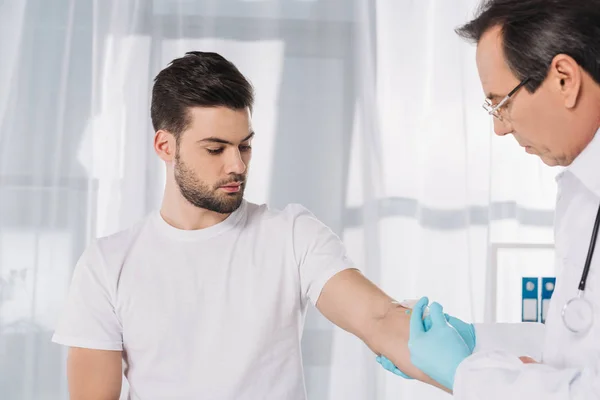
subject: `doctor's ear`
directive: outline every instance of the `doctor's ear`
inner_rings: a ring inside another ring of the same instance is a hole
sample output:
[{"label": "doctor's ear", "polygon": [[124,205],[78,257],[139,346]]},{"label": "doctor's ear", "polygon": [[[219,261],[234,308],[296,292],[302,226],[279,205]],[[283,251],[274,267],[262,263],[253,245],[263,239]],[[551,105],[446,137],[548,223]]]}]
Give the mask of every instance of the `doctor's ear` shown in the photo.
[{"label": "doctor's ear", "polygon": [[565,54],[560,54],[555,56],[551,64],[548,76],[549,81],[552,86],[552,89],[557,91],[563,97],[565,107],[570,109],[575,107],[581,91],[582,77],[583,79],[581,68],[577,62],[571,57]]}]

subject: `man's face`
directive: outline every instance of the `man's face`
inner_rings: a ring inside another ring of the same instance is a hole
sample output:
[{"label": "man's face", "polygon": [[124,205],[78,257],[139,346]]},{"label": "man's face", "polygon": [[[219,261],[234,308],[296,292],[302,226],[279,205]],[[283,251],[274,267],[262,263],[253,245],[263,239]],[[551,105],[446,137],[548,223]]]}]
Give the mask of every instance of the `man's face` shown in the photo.
[{"label": "man's face", "polygon": [[253,134],[249,110],[234,110],[223,107],[208,108],[202,107],[189,108],[190,126],[181,134],[177,148],[174,166],[174,176],[182,194],[189,202],[197,207],[220,213],[231,213],[240,206],[243,198],[248,168],[251,157],[251,142]]},{"label": "man's face", "polygon": [[[525,148],[528,153],[538,155],[544,163],[551,166],[558,165],[568,165],[575,158],[568,140],[568,112],[564,104],[564,98],[560,93],[560,85],[555,77],[550,75],[532,95],[523,86],[499,111],[502,117],[502,121],[494,117],[494,130],[497,135],[513,134],[518,143]],[[487,98],[495,105],[499,103],[504,97],[520,83],[506,63],[502,46],[502,40],[500,27],[495,27],[488,30],[479,41],[477,48],[477,66],[482,85]]]}]

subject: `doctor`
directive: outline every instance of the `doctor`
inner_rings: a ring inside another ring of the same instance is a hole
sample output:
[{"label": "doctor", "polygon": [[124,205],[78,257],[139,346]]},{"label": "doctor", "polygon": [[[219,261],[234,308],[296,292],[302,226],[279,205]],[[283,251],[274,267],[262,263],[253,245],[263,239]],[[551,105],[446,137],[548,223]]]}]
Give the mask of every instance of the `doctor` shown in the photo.
[{"label": "doctor", "polygon": [[[454,321],[453,328],[446,323],[441,305],[433,302],[430,307],[431,320],[425,329],[421,320],[428,298],[421,298],[412,313],[409,346],[412,363],[438,382],[453,390],[455,397],[466,400],[477,399],[545,400],[600,399],[600,249],[594,254],[600,212],[600,0],[490,0],[483,3],[476,18],[456,31],[459,35],[477,43],[477,67],[486,98],[484,108],[493,117],[495,134],[502,136],[511,134],[527,153],[538,155],[546,165],[567,167],[558,177],[555,229],[557,282],[544,329],[531,331],[531,324],[462,325]],[[464,339],[466,331],[474,337],[477,345],[472,355]],[[394,370],[387,360],[378,359],[386,369]]]}]

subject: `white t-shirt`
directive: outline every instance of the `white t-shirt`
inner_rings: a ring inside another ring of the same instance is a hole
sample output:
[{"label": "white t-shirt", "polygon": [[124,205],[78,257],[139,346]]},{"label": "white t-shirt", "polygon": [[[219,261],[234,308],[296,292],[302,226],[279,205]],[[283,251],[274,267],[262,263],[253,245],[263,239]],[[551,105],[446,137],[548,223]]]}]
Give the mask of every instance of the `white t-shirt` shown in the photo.
[{"label": "white t-shirt", "polygon": [[300,400],[306,398],[301,357],[301,338],[308,301],[315,304],[325,283],[343,269],[354,268],[340,239],[303,207],[291,204],[281,211],[243,202],[240,208],[219,224],[202,230],[186,231],[169,226],[157,211],[130,229],[95,241],[84,252],[75,270],[65,310],[53,337],[54,342],[68,346],[107,350],[122,350],[131,399],[182,399],[249,400],[272,399]]}]

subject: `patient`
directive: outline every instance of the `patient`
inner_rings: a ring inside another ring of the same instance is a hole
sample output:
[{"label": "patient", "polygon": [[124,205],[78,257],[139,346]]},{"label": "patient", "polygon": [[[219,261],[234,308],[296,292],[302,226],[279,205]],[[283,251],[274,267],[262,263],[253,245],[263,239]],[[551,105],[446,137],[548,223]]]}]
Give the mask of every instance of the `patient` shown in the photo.
[{"label": "patient", "polygon": [[252,126],[253,88],[235,66],[216,53],[191,52],[176,60],[158,74],[153,85],[151,115],[155,132],[153,149],[166,166],[167,177],[162,207],[129,229],[92,242],[81,257],[75,270],[66,306],[52,341],[70,347],[68,363],[69,388],[72,399],[119,399],[123,371],[129,382],[131,399],[167,398],[172,399],[305,399],[300,342],[309,301],[331,322],[360,338],[377,355],[384,354],[406,374],[432,384],[432,380],[411,365],[407,347],[409,315],[356,269],[339,238],[303,206],[291,204],[280,210],[243,200],[255,132]]}]

